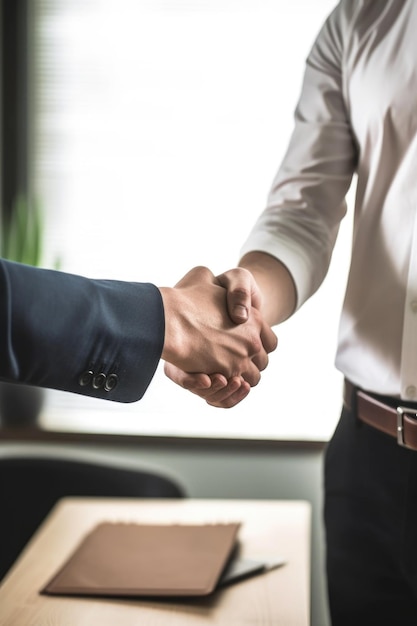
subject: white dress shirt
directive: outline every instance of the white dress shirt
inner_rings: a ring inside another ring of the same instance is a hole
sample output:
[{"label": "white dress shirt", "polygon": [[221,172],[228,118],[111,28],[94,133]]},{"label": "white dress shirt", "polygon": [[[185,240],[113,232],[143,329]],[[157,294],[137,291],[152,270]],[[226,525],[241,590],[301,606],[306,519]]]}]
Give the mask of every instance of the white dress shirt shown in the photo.
[{"label": "white dress shirt", "polygon": [[258,220],[243,247],[242,254],[255,250],[264,251],[278,258],[288,267],[296,284],[299,307],[317,290],[326,275],[340,222],[346,211],[345,197],[353,176],[357,176],[352,256],[346,295],[340,322],[336,366],[351,381],[367,390],[417,401],[417,160],[417,0],[342,0],[326,21],[308,57],[302,90],[295,114],[295,128],[285,157],[272,186],[267,207]]}]

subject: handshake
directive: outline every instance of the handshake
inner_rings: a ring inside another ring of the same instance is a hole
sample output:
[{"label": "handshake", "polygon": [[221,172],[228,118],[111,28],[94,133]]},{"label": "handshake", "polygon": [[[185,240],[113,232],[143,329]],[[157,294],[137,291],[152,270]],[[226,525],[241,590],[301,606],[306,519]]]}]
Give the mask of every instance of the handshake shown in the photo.
[{"label": "handshake", "polygon": [[251,273],[243,268],[236,268],[216,277],[206,267],[196,267],[189,272],[172,288],[160,287],[165,312],[165,340],[161,358],[165,360],[165,373],[171,380],[205,399],[210,405],[226,408],[236,406],[260,380],[260,373],[268,365],[268,354],[277,347],[277,338],[269,326],[263,320],[260,312],[261,304],[260,291]]}]

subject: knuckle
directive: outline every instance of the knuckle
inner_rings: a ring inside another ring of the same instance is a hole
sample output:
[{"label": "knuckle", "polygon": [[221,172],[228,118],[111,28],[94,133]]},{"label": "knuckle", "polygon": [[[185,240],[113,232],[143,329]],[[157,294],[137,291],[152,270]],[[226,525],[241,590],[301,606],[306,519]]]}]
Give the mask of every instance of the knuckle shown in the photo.
[{"label": "knuckle", "polygon": [[251,387],[255,386],[259,383],[260,379],[260,373],[258,369],[254,366],[252,371],[249,372],[244,375],[245,380],[248,382]]},{"label": "knuckle", "polygon": [[260,353],[263,349],[263,346],[259,336],[254,336],[251,341],[251,353],[252,355],[256,355]]},{"label": "knuckle", "polygon": [[257,362],[254,361],[259,370],[261,371],[265,370],[268,365],[269,361],[268,357],[266,355],[265,358],[261,359]]},{"label": "knuckle", "polygon": [[210,277],[210,279],[213,275],[211,271],[208,267],[200,265],[201,266],[197,266],[197,270],[199,274],[204,277]]},{"label": "knuckle", "polygon": [[250,298],[250,293],[249,289],[245,288],[246,287],[240,285],[240,286],[235,287],[232,291],[232,295],[237,299],[242,300],[246,300],[249,296]]}]

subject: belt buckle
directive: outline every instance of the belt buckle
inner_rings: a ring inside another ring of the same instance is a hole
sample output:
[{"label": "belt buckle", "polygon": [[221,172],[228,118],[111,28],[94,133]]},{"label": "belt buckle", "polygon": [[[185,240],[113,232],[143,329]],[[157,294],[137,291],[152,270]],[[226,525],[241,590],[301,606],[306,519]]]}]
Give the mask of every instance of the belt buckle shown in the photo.
[{"label": "belt buckle", "polygon": [[397,414],[397,444],[403,447],[408,448],[404,438],[404,415],[409,415],[417,421],[417,411],[411,408],[398,406],[396,410]]}]

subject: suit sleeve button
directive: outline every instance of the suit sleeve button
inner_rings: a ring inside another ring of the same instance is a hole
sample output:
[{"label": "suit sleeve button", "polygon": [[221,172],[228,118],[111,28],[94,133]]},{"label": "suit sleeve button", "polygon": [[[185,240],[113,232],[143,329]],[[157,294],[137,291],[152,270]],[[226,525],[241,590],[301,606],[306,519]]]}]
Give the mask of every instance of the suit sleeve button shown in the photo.
[{"label": "suit sleeve button", "polygon": [[118,377],[115,373],[108,375],[104,387],[105,391],[109,392],[111,391],[117,386],[118,382]]},{"label": "suit sleeve button", "polygon": [[78,382],[80,386],[84,387],[90,384],[92,380],[94,375],[93,371],[89,370],[84,372],[79,376]]},{"label": "suit sleeve button", "polygon": [[100,389],[105,385],[107,376],[103,373],[99,373],[94,376],[93,379],[92,385],[94,389]]}]

